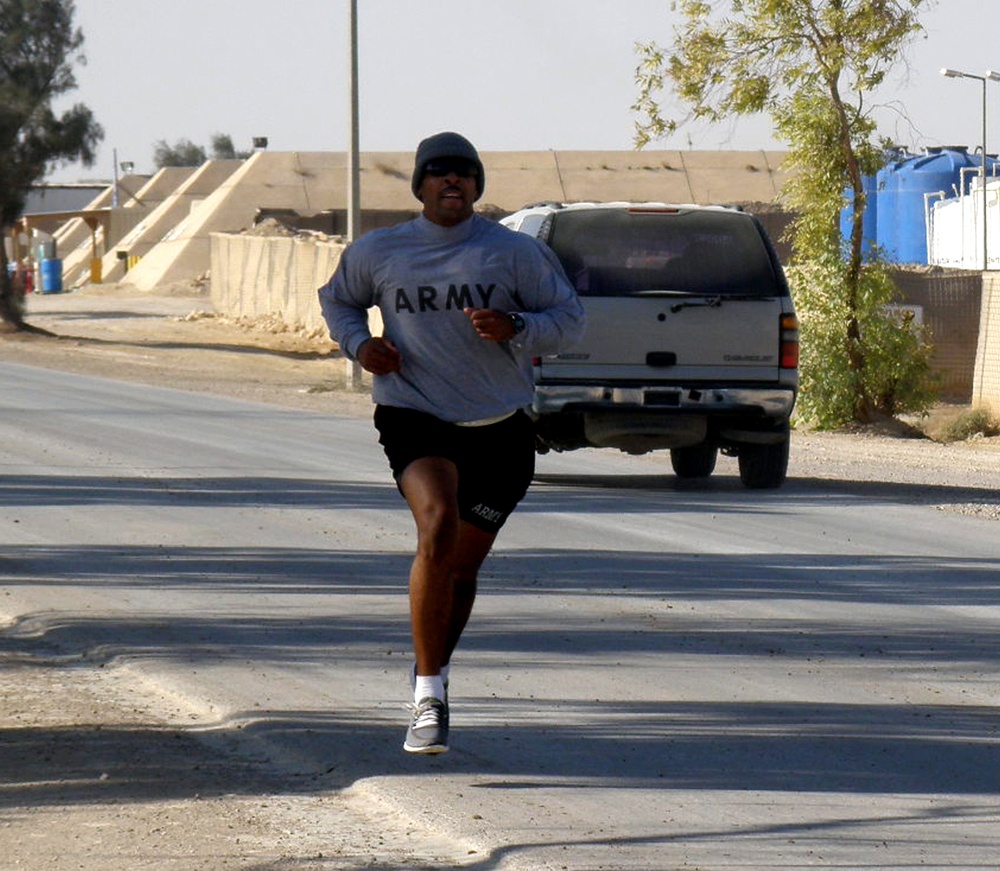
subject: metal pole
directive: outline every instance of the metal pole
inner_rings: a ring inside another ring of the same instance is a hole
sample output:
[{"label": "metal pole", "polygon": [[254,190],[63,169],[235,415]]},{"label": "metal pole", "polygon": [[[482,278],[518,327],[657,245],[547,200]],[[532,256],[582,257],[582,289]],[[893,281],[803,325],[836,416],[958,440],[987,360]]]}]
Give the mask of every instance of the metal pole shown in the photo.
[{"label": "metal pole", "polygon": [[119,208],[119,187],[118,164],[117,149],[113,149],[113,173],[112,208]]},{"label": "metal pole", "polygon": [[983,76],[949,68],[942,68],[940,72],[946,77],[975,79],[982,83],[982,146],[980,174],[981,178],[982,214],[982,240],[983,244],[982,259],[983,272],[987,270],[989,265],[988,252],[987,168],[987,80],[1000,81],[1000,73],[988,69]]},{"label": "metal pole", "polygon": [[[357,0],[350,0],[349,40],[350,44],[349,80],[350,98],[350,140],[347,158],[347,220],[346,235],[348,243],[353,242],[360,234],[361,215],[360,192],[358,81],[358,49]],[[359,390],[363,388],[363,369],[357,361],[345,359],[345,374],[348,388]]]},{"label": "metal pole", "polygon": [[988,230],[987,221],[988,217],[987,204],[987,92],[986,84],[988,79],[984,76],[982,80],[982,146],[981,165],[982,187],[981,192],[982,196],[983,246],[983,271],[988,270],[988,255],[987,251],[988,237]]},{"label": "metal pole", "polygon": [[347,165],[348,173],[347,204],[347,238],[349,242],[355,240],[360,233],[360,216],[361,212],[360,199],[359,134],[358,85],[358,40],[357,17],[357,0],[350,0],[350,142]]}]

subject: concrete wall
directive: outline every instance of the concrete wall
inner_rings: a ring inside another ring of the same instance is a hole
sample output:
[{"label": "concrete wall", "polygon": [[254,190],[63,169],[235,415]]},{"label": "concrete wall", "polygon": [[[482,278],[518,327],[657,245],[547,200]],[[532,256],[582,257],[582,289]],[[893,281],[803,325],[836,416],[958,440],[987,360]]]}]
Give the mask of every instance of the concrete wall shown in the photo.
[{"label": "concrete wall", "polygon": [[929,328],[934,348],[931,359],[932,368],[940,378],[940,397],[947,402],[970,403],[973,393],[973,375],[976,363],[983,284],[981,272],[941,269],[901,270],[893,275],[905,303],[921,306],[924,325]]},{"label": "concrete wall", "polygon": [[977,351],[976,355],[972,404],[990,407],[995,413],[1000,413],[1000,273],[985,273],[984,279]]},{"label": "concrete wall", "polygon": [[[486,191],[482,201],[512,212],[529,203],[542,201],[643,200],[689,203],[774,202],[788,176],[781,166],[787,153],[775,151],[707,151],[651,150],[647,151],[532,151],[480,152],[486,171]],[[409,184],[414,162],[412,152],[373,152],[360,155],[362,201],[366,209],[404,209],[414,206]],[[338,183],[322,208],[344,208],[346,186]],[[332,154],[336,162],[329,167],[341,178],[346,169],[343,154]]]},{"label": "concrete wall", "polygon": [[277,313],[286,324],[326,333],[326,328],[318,304],[317,289],[326,282],[335,270],[344,247],[343,242],[294,237],[213,233],[211,237],[211,299],[216,312],[233,317],[261,317]]}]

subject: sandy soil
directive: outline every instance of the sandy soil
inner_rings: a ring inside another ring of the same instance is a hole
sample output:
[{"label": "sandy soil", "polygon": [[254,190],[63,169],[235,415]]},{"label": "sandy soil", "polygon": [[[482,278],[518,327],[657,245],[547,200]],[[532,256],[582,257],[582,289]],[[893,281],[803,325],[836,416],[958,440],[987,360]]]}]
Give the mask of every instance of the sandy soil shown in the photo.
[{"label": "sandy soil", "polygon": [[[421,839],[400,821],[349,794],[299,793],[252,762],[238,744],[194,738],[180,716],[172,720],[124,684],[122,676],[63,658],[11,622],[0,628],[0,868],[40,871],[128,869],[244,869],[451,868],[471,860],[457,844]],[[345,365],[329,340],[287,330],[278,322],[239,323],[212,315],[209,299],[189,285],[141,295],[114,285],[82,292],[29,297],[29,322],[47,333],[0,333],[0,359],[124,380],[203,391],[324,412],[370,415],[369,395],[345,388]],[[888,432],[853,434],[794,434],[791,475],[801,478],[822,478],[851,491],[885,494],[983,518],[1000,519],[1000,439],[945,446]]]},{"label": "sandy soil", "polygon": [[370,399],[366,394],[345,390],[345,364],[330,339],[287,328],[278,318],[241,321],[214,315],[210,299],[190,284],[168,288],[154,294],[140,294],[124,285],[107,285],[73,293],[32,295],[28,299],[28,323],[49,335],[27,332],[0,334],[0,359],[141,383],[219,393],[243,399],[288,405],[319,411],[337,410],[341,413],[370,413]]}]

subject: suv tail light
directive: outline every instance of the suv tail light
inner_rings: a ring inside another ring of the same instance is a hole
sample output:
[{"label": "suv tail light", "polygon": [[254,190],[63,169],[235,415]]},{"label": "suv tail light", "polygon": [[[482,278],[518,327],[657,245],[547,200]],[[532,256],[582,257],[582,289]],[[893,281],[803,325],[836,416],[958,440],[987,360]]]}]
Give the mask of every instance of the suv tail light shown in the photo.
[{"label": "suv tail light", "polygon": [[797,369],[799,361],[799,324],[796,315],[789,313],[783,313],[780,317],[780,369]]}]

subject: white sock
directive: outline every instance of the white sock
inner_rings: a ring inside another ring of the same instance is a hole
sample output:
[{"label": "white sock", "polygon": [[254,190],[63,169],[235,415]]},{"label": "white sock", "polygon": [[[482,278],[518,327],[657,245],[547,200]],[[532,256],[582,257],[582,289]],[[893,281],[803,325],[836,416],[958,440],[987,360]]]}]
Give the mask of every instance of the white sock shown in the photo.
[{"label": "white sock", "polygon": [[[450,663],[441,666],[440,673],[441,677],[446,687],[449,681],[450,667]],[[416,677],[416,663],[414,662],[411,667],[411,682],[415,681]]]},{"label": "white sock", "polygon": [[414,701],[418,704],[424,699],[429,697],[443,701],[445,697],[444,682],[442,677],[439,673],[438,675],[428,676],[416,675],[414,694]]}]

